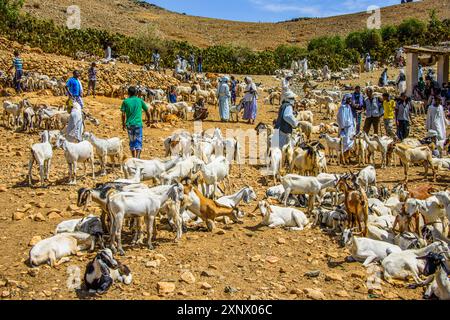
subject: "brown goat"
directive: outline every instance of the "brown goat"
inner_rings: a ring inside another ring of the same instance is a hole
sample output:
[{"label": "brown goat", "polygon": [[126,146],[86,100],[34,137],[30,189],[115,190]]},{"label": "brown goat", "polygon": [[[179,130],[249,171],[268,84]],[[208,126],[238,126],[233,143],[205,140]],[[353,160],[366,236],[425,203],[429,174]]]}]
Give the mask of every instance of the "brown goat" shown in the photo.
[{"label": "brown goat", "polygon": [[[360,231],[363,232],[363,236],[366,237],[368,232],[368,220],[369,206],[368,199],[366,193],[363,188],[352,181],[353,187],[350,187],[349,184],[350,177],[347,175],[340,179],[337,185],[337,189],[345,194],[345,199],[344,203],[348,214],[348,228],[355,228],[355,222],[357,223]],[[362,230],[361,222],[364,221],[364,230]]]},{"label": "brown goat", "polygon": [[217,218],[222,216],[231,218],[235,223],[241,223],[238,216],[239,215],[239,211],[236,207],[232,208],[220,204],[211,199],[207,198],[196,188],[192,184],[188,184],[184,186],[184,192],[187,196],[193,191],[200,201],[200,212],[202,220],[205,221],[208,231],[212,232],[215,226],[214,220]]}]

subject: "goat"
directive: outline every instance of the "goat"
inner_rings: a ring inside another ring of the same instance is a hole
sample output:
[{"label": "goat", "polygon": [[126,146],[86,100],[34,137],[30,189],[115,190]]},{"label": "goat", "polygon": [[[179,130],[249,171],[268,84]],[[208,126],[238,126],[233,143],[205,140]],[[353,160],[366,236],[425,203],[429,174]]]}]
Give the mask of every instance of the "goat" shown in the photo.
[{"label": "goat", "polygon": [[259,224],[263,226],[267,226],[270,228],[284,227],[285,228],[292,231],[300,231],[304,229],[310,224],[308,219],[302,211],[296,209],[290,208],[285,208],[273,206],[269,205],[266,201],[260,201],[255,211],[259,209],[264,220]]},{"label": "goat", "polygon": [[318,176],[320,169],[318,149],[322,145],[318,144],[305,145],[304,149],[300,147],[294,148],[293,160],[290,167],[290,172],[293,173],[295,168],[299,169],[300,175],[311,175]]},{"label": "goat", "polygon": [[404,170],[405,179],[405,183],[408,183],[408,172],[410,164],[418,164],[423,163],[425,170],[425,178],[429,177],[428,176],[428,167],[432,169],[434,181],[436,181],[436,171],[432,164],[432,154],[430,149],[426,146],[413,148],[407,145],[403,144],[396,144],[394,148],[394,153],[398,155],[401,160]]},{"label": "goat", "polygon": [[101,167],[102,171],[102,175],[106,175],[106,163],[108,155],[114,162],[113,167],[114,169],[115,161],[116,157],[120,168],[124,167],[122,166],[123,155],[123,150],[122,141],[120,138],[102,139],[96,137],[93,133],[85,132],[83,137],[91,143],[94,147],[97,155],[100,159]]},{"label": "goat", "polygon": [[35,161],[39,166],[40,178],[41,186],[44,187],[44,181],[49,180],[49,176],[51,164],[51,160],[53,156],[52,146],[49,141],[50,139],[48,131],[44,131],[41,135],[42,142],[32,145],[31,150],[31,154],[29,164],[28,181],[30,186],[32,186],[32,168]]},{"label": "goat", "polygon": [[151,160],[144,160],[133,158],[126,161],[124,165],[124,172],[127,179],[135,175],[138,168],[142,168],[142,180],[145,181],[150,180],[154,180],[157,184],[161,178],[162,174],[168,171],[174,167],[181,159],[180,157],[174,157],[174,158],[166,160],[155,159]]},{"label": "goat", "polygon": [[74,185],[76,184],[76,180],[77,162],[84,162],[85,176],[87,172],[86,165],[87,160],[91,162],[92,170],[92,178],[95,179],[94,160],[94,149],[91,143],[87,141],[83,141],[79,143],[73,143],[69,142],[63,137],[59,135],[56,145],[58,148],[62,148],[69,168],[69,184]]},{"label": "goat", "polygon": [[106,292],[116,280],[128,285],[131,284],[132,279],[132,275],[129,268],[114,259],[111,249],[104,249],[98,253],[94,259],[87,265],[84,276],[84,279],[86,287],[90,292],[94,292],[100,294],[106,293]]},{"label": "goat", "polygon": [[[219,182],[223,181],[225,186],[226,179],[228,183],[228,187],[230,187],[229,173],[230,169],[230,165],[227,159],[223,156],[219,156],[207,165],[203,163],[199,164],[199,171],[201,172],[203,179],[206,185],[206,191],[204,194],[213,198],[215,198]],[[212,194],[210,189],[211,185],[213,187]]]},{"label": "goat", "polygon": [[356,179],[357,184],[361,186],[367,192],[369,188],[369,186],[373,186],[372,185],[376,187],[376,180],[377,182],[376,175],[376,171],[374,167],[373,166],[369,166],[364,169],[360,171]]},{"label": "goat", "polygon": [[329,157],[335,157],[335,161],[338,165],[339,163],[341,148],[341,139],[339,138],[333,138],[327,134],[321,134],[319,139],[323,139],[325,140],[325,144],[327,151]]},{"label": "goat", "polygon": [[273,181],[275,186],[280,177],[280,172],[282,164],[282,151],[278,148],[271,147],[268,154],[267,155],[267,174],[273,177]]},{"label": "goat", "polygon": [[58,234],[46,239],[40,241],[30,249],[29,259],[31,266],[38,266],[47,262],[51,267],[55,267],[67,261],[67,257],[65,260],[64,258],[70,255],[74,255],[79,251],[89,249],[94,250],[94,244],[93,237],[85,233],[77,232],[75,233],[66,233]]},{"label": "goat", "polygon": [[418,284],[422,282],[419,276],[424,271],[425,264],[422,260],[418,260],[417,257],[424,256],[431,252],[439,252],[448,251],[447,245],[440,242],[435,242],[424,248],[411,250],[407,250],[400,252],[389,254],[381,263],[384,270],[384,278],[388,283],[392,283],[392,279],[400,279],[404,280],[410,276],[412,276],[415,282]]}]

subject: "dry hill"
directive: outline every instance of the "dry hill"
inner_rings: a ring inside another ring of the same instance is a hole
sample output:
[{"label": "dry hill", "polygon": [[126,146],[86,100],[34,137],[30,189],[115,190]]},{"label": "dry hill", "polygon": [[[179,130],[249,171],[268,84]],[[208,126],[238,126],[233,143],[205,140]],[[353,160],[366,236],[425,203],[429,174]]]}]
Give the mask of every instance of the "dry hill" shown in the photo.
[{"label": "dry hill", "polygon": [[[345,35],[352,31],[363,29],[366,25],[368,14],[364,12],[340,16],[278,23],[254,23],[230,21],[184,15],[172,12],[153,6],[142,6],[131,0],[112,1],[92,0],[78,0],[74,2],[81,7],[82,27],[90,27],[112,31],[134,36],[148,29],[150,24],[152,30],[157,34],[167,39],[178,40],[185,40],[197,46],[204,47],[219,44],[230,44],[249,47],[257,50],[272,49],[281,44],[291,43],[304,44],[313,37],[334,34]],[[427,20],[430,10],[436,9],[440,18],[450,18],[450,0],[424,0],[424,1],[382,8],[381,18],[384,25],[391,24],[397,24],[407,17]],[[24,10],[38,17],[50,18],[60,24],[66,23],[66,7],[74,4],[73,0],[26,0]]]}]

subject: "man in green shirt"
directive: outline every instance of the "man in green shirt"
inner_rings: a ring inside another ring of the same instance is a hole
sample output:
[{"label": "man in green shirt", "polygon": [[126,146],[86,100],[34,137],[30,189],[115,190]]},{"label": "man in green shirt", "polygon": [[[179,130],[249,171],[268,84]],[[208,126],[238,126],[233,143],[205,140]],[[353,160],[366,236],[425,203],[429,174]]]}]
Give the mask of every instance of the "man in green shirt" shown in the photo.
[{"label": "man in green shirt", "polygon": [[142,111],[146,112],[146,122],[147,126],[150,126],[150,115],[147,106],[143,100],[136,96],[137,92],[135,87],[131,86],[128,90],[129,98],[125,99],[122,104],[121,108],[122,116],[122,126],[124,131],[127,130],[130,142],[129,144],[132,155],[132,157],[139,159],[142,151],[143,131]]}]

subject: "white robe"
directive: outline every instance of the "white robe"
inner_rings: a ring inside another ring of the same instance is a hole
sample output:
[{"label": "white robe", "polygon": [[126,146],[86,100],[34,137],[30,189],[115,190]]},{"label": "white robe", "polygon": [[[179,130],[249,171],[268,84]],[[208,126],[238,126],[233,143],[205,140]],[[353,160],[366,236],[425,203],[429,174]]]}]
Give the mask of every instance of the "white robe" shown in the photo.
[{"label": "white robe", "polygon": [[66,131],[66,137],[69,142],[77,143],[83,141],[82,136],[84,129],[81,107],[76,103],[74,103],[69,119]]},{"label": "white robe", "polygon": [[342,137],[343,147],[343,151],[345,152],[352,148],[354,144],[354,142],[352,139],[355,133],[354,118],[350,106],[344,105],[343,103],[339,109],[337,117],[337,122],[339,126],[340,134],[341,139]]},{"label": "white robe", "polygon": [[447,138],[446,131],[446,126],[450,125],[450,121],[446,119],[444,110],[442,104],[437,107],[433,105],[429,105],[427,116],[426,127],[427,131],[432,130],[437,131],[438,135],[438,141],[442,141]]}]

